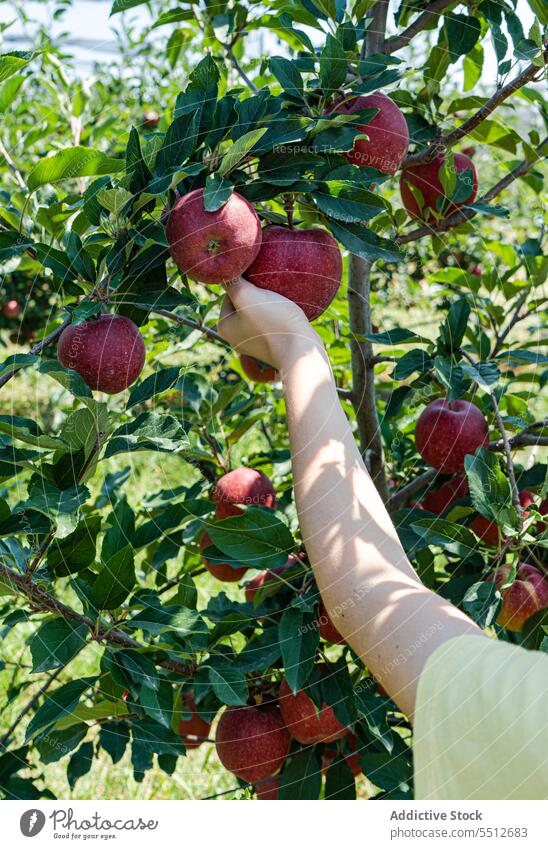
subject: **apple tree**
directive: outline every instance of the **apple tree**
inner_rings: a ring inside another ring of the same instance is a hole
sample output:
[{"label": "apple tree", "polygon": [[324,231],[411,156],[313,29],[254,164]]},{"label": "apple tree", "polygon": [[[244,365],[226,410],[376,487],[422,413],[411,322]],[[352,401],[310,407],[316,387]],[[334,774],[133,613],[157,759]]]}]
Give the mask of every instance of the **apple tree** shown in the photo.
[{"label": "apple tree", "polygon": [[[533,22],[526,33],[512,0],[482,0],[478,3],[299,0],[205,3],[153,4],[149,31],[137,37],[126,23],[137,68],[130,77],[105,75],[92,89],[66,75],[61,55],[48,45],[0,56],[0,109],[6,116],[0,218],[3,360],[0,367],[0,585],[3,640],[21,633],[22,661],[3,656],[8,696],[17,704],[0,737],[0,785],[6,798],[47,798],[49,765],[63,761],[71,790],[106,755],[115,765],[127,754],[137,781],[153,768],[172,776],[185,753],[214,745],[236,792],[266,798],[354,798],[363,773],[374,798],[412,798],[412,726],[340,635],[318,595],[293,503],[289,449],[281,387],[270,366],[237,356],[215,331],[225,281],[242,272],[260,286],[291,294],[309,313],[329,352],[341,399],[371,475],[394,520],[406,552],[425,584],[460,607],[497,638],[548,649],[546,553],[546,423],[541,411],[547,359],[539,349],[546,273],[541,205],[546,114],[538,85],[545,75],[547,17],[541,2],[529,0]],[[219,235],[199,244],[204,221],[226,221],[235,204],[249,217],[219,248]],[[25,379],[56,399],[54,415],[25,403],[16,388]],[[135,468],[159,470],[163,485],[134,498]],[[293,245],[293,271],[282,281],[276,259],[276,233]],[[112,21],[123,21],[143,0],[114,0]],[[203,269],[219,251],[229,268],[208,279]],[[493,50],[496,81],[487,92],[481,72]],[[325,292],[314,285],[313,274],[330,280]]]}]

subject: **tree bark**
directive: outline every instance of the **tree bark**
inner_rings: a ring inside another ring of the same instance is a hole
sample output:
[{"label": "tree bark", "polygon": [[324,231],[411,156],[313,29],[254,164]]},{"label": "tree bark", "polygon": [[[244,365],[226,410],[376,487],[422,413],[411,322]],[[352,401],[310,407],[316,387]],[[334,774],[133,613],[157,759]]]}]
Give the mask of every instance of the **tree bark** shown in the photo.
[{"label": "tree bark", "polygon": [[[355,338],[371,333],[371,323],[370,284],[372,263],[356,255],[349,256],[348,297],[350,329],[352,334],[351,348],[353,383],[352,400],[356,416],[361,448],[365,463],[384,502],[388,501],[388,490],[384,466],[381,436],[376,406],[373,354],[371,343]],[[384,48],[386,21],[388,10],[388,0],[378,0],[372,11],[372,19],[367,31],[366,40],[366,55],[382,53]]]}]

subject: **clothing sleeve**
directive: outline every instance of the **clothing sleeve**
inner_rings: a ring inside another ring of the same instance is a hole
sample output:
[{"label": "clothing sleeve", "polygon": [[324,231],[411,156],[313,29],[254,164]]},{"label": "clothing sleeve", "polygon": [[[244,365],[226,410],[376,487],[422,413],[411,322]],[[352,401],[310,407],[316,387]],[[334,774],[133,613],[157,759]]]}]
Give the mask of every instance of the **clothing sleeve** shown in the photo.
[{"label": "clothing sleeve", "polygon": [[414,743],[415,783],[416,798],[425,800],[508,799],[548,799],[548,654],[525,649],[481,636],[463,636],[451,640],[439,647],[428,660],[419,681],[415,714]]}]

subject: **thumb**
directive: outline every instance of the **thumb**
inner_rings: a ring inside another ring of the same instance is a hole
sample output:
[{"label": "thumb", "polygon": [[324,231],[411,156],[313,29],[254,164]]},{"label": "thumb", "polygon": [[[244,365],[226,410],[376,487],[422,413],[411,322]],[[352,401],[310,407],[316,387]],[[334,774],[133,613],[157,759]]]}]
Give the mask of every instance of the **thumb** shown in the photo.
[{"label": "thumb", "polygon": [[244,309],[253,305],[256,301],[256,296],[259,289],[242,277],[240,277],[226,284],[225,288],[228,297],[236,309]]}]

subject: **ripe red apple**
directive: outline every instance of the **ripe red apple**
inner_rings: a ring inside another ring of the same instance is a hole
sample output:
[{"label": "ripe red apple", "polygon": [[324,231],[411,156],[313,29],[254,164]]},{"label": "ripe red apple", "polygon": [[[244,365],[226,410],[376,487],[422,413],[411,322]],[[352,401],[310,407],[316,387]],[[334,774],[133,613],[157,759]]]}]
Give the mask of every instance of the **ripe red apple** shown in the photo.
[{"label": "ripe red apple", "polygon": [[279,796],[279,787],[280,779],[278,775],[275,775],[265,779],[257,784],[256,784],[255,789],[256,795],[258,800],[278,800]]},{"label": "ripe red apple", "polygon": [[160,116],[156,111],[152,110],[146,110],[143,114],[143,118],[142,123],[145,128],[151,130],[155,129],[158,125]]},{"label": "ripe red apple", "polygon": [[474,276],[481,277],[482,275],[482,271],[481,269],[477,264],[470,269],[470,273],[474,275]]},{"label": "ripe red apple", "polygon": [[20,305],[18,301],[14,299],[12,299],[5,302],[2,307],[2,311],[5,317],[10,319],[14,319],[18,317],[21,311]]},{"label": "ripe red apple", "polygon": [[440,398],[428,404],[419,417],[415,431],[415,439],[417,450],[426,463],[445,473],[463,472],[465,455],[473,454],[478,447],[488,444],[488,427],[482,412],[473,404],[465,400],[456,400],[449,403],[446,399]]},{"label": "ripe red apple", "polygon": [[98,318],[86,321],[78,325],[69,325],[63,332],[58,342],[57,353],[59,362],[64,366],[77,372],[91,389],[104,391],[109,394],[119,393],[134,383],[141,372],[145,361],[145,346],[141,335],[136,325],[129,319],[120,315],[102,315]]},{"label": "ripe red apple", "polygon": [[245,598],[247,603],[252,603],[257,593],[263,586],[271,584],[276,584],[275,576],[282,574],[290,568],[298,564],[299,560],[296,556],[291,554],[288,558],[287,562],[281,566],[270,569],[264,570],[254,577],[245,587]]},{"label": "ripe red apple", "polygon": [[[502,591],[502,606],[497,621],[500,626],[516,632],[521,631],[526,620],[536,612],[548,607],[548,580],[539,570],[527,563],[521,563],[517,570],[516,578],[513,584]],[[507,579],[511,569],[510,564],[503,564],[497,571],[494,577],[497,587],[501,586]],[[492,581],[494,576],[490,576],[488,580]]]},{"label": "ripe red apple", "polygon": [[259,706],[227,707],[222,714],[217,727],[216,738],[216,750],[224,767],[246,782],[253,783],[273,775],[279,771],[289,751],[291,740],[289,733],[283,722],[277,707],[271,705]]},{"label": "ripe red apple", "polygon": [[350,114],[366,108],[375,108],[379,110],[368,124],[359,125],[359,130],[368,136],[368,139],[357,139],[354,143],[353,149],[345,154],[350,163],[359,166],[369,166],[391,175],[396,174],[407,152],[409,144],[409,132],[405,117],[393,100],[379,91],[370,95],[354,97],[346,100],[341,98],[333,105],[331,112]]},{"label": "ripe red apple", "polygon": [[446,511],[453,503],[467,495],[468,491],[468,486],[466,478],[461,475],[455,475],[453,478],[445,483],[439,488],[428,493],[419,506],[439,516]]},{"label": "ripe red apple", "polygon": [[204,189],[197,189],[179,199],[169,214],[166,231],[171,256],[181,271],[202,283],[213,284],[225,283],[239,277],[257,256],[261,243],[261,229],[258,217],[252,205],[235,191],[224,205],[214,213],[204,210]]},{"label": "ripe red apple", "polygon": [[476,149],[475,146],[469,146],[462,149],[462,153],[467,156],[471,158],[473,158],[476,153]]},{"label": "ripe red apple", "polygon": [[279,380],[279,374],[277,370],[270,366],[252,357],[243,354],[240,358],[241,365],[244,372],[249,379],[258,383],[271,383]]},{"label": "ripe red apple", "polygon": [[205,720],[197,713],[193,692],[185,693],[183,697],[184,702],[183,709],[183,714],[190,714],[190,718],[186,719],[182,718],[179,724],[179,733],[183,738],[186,749],[193,749],[198,747],[203,742],[203,738],[208,738],[210,730],[211,724]]},{"label": "ripe red apple", "polygon": [[262,245],[255,260],[246,271],[245,276],[249,281],[260,288],[276,292],[298,304],[309,320],[315,319],[325,311],[337,293],[341,281],[342,269],[341,252],[335,239],[326,231],[317,228],[305,229],[291,229],[277,225],[269,225],[263,231]]},{"label": "ripe red apple", "polygon": [[[429,222],[435,220],[434,212],[439,216],[440,212],[437,205],[438,198],[446,198],[439,173],[445,157],[441,154],[428,163],[411,166],[402,171],[400,185],[401,195],[404,206],[410,216]],[[463,206],[473,202],[477,194],[478,184],[478,175],[472,160],[464,154],[458,153],[454,155],[455,170],[457,174],[470,170],[472,174],[469,193],[464,200],[444,206],[442,216],[447,217]],[[423,199],[422,207],[417,201],[409,187],[410,185],[416,187],[422,195]]]},{"label": "ripe red apple", "polygon": [[[539,508],[539,512],[541,516],[548,516],[548,497],[541,502]],[[547,525],[543,522],[539,522],[537,526],[537,530],[539,533],[543,533]]]},{"label": "ripe red apple", "polygon": [[[343,739],[349,752],[343,751],[345,760],[354,775],[357,776],[363,772],[360,763],[361,752],[357,750],[357,740],[354,734],[350,733]],[[323,754],[322,761],[322,772],[326,772],[329,767],[337,757],[337,749],[326,747]]]},{"label": "ripe red apple", "polygon": [[[504,538],[496,522],[493,522],[478,514],[470,524],[470,528],[485,544],[496,546]],[[518,494],[521,505],[524,510],[524,517],[528,517],[528,512],[525,508],[531,506],[534,502],[534,494],[527,490],[521,490]]]},{"label": "ripe red apple", "polygon": [[291,735],[299,742],[305,744],[312,744],[320,742],[330,742],[345,736],[349,731],[336,718],[332,707],[326,704],[323,705],[319,714],[312,701],[302,689],[294,695],[285,679],[281,683],[279,695],[280,710],[284,721]]},{"label": "ripe red apple", "polygon": [[240,515],[245,511],[235,505],[240,504],[246,506],[262,506],[270,508],[276,508],[276,494],[271,481],[263,472],[247,467],[241,467],[225,474],[217,481],[212,496],[217,505],[215,513],[216,518],[223,519],[229,516]]},{"label": "ripe red apple", "polygon": [[[207,570],[217,579],[226,582],[236,582],[240,580],[247,571],[247,567],[234,568],[228,563],[210,563],[206,558],[202,556],[202,560]],[[209,546],[213,545],[212,541],[208,534],[204,533],[199,543],[200,550],[204,550]]]},{"label": "ripe red apple", "polygon": [[344,644],[345,640],[338,631],[328,614],[323,601],[320,601],[317,624],[320,635],[325,641],[335,644]]}]

